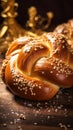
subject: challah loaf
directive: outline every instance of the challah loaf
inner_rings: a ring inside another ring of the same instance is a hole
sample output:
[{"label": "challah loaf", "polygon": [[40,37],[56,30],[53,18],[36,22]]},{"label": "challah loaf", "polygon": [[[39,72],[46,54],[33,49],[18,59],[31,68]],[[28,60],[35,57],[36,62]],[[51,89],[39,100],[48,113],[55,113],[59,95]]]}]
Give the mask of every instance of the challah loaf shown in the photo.
[{"label": "challah loaf", "polygon": [[21,37],[15,40],[10,46],[6,54],[6,57],[4,61],[3,60],[2,71],[2,78],[5,83],[5,85],[6,83],[13,94],[14,92],[14,94],[27,99],[38,100],[48,100],[55,96],[57,92],[58,92],[60,87],[67,88],[71,87],[73,84],[73,49],[69,44],[67,39],[64,34],[60,34],[56,31],[48,33],[46,33],[42,34],[44,35],[33,37],[27,36]]}]

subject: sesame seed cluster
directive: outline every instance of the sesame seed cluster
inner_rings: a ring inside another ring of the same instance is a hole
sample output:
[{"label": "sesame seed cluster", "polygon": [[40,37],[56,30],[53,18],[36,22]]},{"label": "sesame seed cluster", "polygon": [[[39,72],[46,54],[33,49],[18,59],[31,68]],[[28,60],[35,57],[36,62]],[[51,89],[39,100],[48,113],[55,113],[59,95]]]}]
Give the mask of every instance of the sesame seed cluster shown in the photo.
[{"label": "sesame seed cluster", "polygon": [[[56,70],[57,71],[56,75],[62,74],[66,75],[64,76],[67,77],[73,74],[73,70],[69,67],[69,65],[64,64],[62,60],[57,59],[53,59],[55,60],[52,60],[53,66],[53,70]],[[53,72],[53,71],[52,70],[52,72]]]},{"label": "sesame seed cluster", "polygon": [[40,90],[41,88],[41,84],[38,84],[36,83],[32,80],[28,81],[27,79],[23,77],[24,76],[20,74],[14,70],[11,70],[11,71],[13,78],[13,85],[18,87],[16,88],[20,91],[24,91],[25,96],[28,92],[29,89],[31,95],[35,96],[36,92],[35,94],[34,89],[35,87],[39,87]]}]

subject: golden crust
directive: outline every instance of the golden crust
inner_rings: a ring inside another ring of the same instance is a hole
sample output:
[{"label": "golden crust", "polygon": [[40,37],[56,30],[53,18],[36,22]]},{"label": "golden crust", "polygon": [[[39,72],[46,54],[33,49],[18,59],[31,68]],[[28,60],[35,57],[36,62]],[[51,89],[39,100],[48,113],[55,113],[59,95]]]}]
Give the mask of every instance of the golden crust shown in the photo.
[{"label": "golden crust", "polygon": [[37,62],[35,66],[34,73],[40,77],[41,77],[45,80],[50,81],[53,83],[57,84],[62,87],[65,88],[71,87],[73,84],[73,79],[72,81],[73,77],[73,70],[61,60],[57,59],[59,58],[55,58],[51,57],[53,58],[42,58]]},{"label": "golden crust", "polygon": [[38,78],[36,78],[28,76],[27,75],[20,72],[19,71],[17,67],[17,70],[14,64],[13,59],[12,61],[13,65],[9,65],[11,64],[10,61],[7,65],[5,72],[5,77],[6,83],[7,83],[9,88],[14,94],[27,99],[38,100],[47,100],[55,96],[55,95],[58,91],[59,87],[56,85],[52,83],[48,82],[44,82]]}]

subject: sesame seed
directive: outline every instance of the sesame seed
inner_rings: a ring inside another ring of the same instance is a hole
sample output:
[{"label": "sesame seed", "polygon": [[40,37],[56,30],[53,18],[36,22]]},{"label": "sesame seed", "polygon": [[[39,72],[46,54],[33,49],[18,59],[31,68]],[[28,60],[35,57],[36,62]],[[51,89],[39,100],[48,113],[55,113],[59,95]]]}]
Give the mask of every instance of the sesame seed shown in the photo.
[{"label": "sesame seed", "polygon": [[50,71],[50,73],[53,73],[53,71]]},{"label": "sesame seed", "polygon": [[46,72],[43,71],[40,73],[44,74]]}]

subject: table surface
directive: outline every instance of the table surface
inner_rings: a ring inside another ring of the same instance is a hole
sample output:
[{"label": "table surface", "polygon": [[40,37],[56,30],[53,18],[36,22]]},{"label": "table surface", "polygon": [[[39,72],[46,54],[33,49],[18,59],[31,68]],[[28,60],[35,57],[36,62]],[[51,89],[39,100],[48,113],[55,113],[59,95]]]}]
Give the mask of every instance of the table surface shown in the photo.
[{"label": "table surface", "polygon": [[[41,102],[39,101],[37,102],[24,99],[18,97],[13,95],[8,89],[6,85],[2,82],[1,77],[0,80],[0,130],[42,130],[73,130],[73,87],[69,89],[61,90],[59,92],[52,100]],[[1,62],[3,61],[0,61],[0,70],[1,68]]]}]

